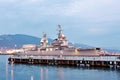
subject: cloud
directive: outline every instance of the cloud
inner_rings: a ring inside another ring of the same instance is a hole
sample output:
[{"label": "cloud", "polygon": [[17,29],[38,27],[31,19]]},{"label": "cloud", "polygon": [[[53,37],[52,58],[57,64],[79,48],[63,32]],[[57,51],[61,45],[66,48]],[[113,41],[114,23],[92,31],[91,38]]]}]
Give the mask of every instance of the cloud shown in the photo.
[{"label": "cloud", "polygon": [[0,0],[0,3],[10,3],[16,1],[14,0]]},{"label": "cloud", "polygon": [[79,16],[81,18],[91,19],[98,20],[99,18],[99,22],[101,19],[101,21],[110,20],[110,18],[113,19],[120,19],[120,18],[115,15],[120,15],[120,11],[119,7],[120,7],[119,3],[120,1],[118,0],[73,0],[73,2],[69,4],[66,8],[65,13],[66,16]]},{"label": "cloud", "polygon": [[[81,38],[85,39],[83,41],[90,39],[94,39],[98,38],[99,41],[98,35],[99,36],[102,36],[109,37],[109,39],[113,37],[117,34],[120,34],[120,28],[119,30],[120,22],[120,4],[119,6],[120,0],[0,0],[0,29],[0,33],[21,33],[39,36],[39,34],[43,32],[44,31],[51,34],[53,36],[57,34],[53,33],[55,34],[52,34],[56,28],[57,24],[61,24],[65,30],[65,32],[69,38],[69,39],[73,39],[73,36],[75,36],[74,40],[78,41],[82,39],[78,39],[79,36],[84,36]],[[91,36],[93,36],[95,37],[91,38]],[[33,32],[33,28],[34,26],[34,30]]]},{"label": "cloud", "polygon": [[27,3],[32,2],[37,2],[35,3],[44,1],[46,0],[0,0],[0,3],[8,3],[21,2],[29,2]]},{"label": "cloud", "polygon": [[50,0],[52,1],[46,0],[0,0],[0,2],[14,2],[13,6],[20,8],[24,10],[26,10],[26,14],[28,10],[29,11],[34,14],[40,13],[38,14],[43,15],[47,15],[60,16],[77,17],[83,19],[90,19],[95,21],[99,20],[104,21],[108,20],[106,21],[113,19],[111,20],[115,19],[114,20],[118,19],[119,20],[120,18],[117,16],[115,15],[120,15],[119,4],[120,1],[118,0],[72,0],[66,1],[62,0],[60,1]]}]

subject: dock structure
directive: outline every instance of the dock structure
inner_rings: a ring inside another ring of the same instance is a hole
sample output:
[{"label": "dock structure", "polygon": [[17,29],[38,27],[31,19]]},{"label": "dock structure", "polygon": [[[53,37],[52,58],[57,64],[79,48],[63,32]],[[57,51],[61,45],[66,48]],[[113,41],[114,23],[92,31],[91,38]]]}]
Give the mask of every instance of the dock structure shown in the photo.
[{"label": "dock structure", "polygon": [[76,66],[91,67],[106,67],[115,68],[117,68],[115,69],[120,68],[120,61],[119,56],[99,56],[95,55],[97,56],[90,55],[92,56],[88,56],[74,55],[46,55],[34,56],[20,55],[22,56],[17,56],[9,57],[9,59],[8,59],[10,63],[15,63],[30,64],[39,64],[54,65],[61,65],[72,66]]}]

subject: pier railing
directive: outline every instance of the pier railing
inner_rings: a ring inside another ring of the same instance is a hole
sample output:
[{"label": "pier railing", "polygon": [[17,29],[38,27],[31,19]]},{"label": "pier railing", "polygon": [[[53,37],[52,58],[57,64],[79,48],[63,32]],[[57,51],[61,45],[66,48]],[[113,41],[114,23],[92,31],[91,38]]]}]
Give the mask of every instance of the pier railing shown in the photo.
[{"label": "pier railing", "polygon": [[32,56],[23,55],[19,56],[13,56],[10,58],[14,58],[18,59],[16,58],[21,59],[30,59],[28,58],[37,59],[44,59],[53,60],[51,59],[58,60],[83,60],[81,61],[86,60],[90,61],[88,60],[93,61],[91,60],[96,61],[120,61],[120,59],[116,56],[61,56],[63,55],[57,56]]}]

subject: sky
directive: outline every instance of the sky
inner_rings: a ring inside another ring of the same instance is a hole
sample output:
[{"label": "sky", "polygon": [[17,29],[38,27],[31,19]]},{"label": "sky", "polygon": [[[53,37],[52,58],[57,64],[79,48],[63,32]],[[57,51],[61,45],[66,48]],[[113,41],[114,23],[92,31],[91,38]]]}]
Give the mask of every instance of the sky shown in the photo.
[{"label": "sky", "polygon": [[30,35],[38,37],[41,37],[43,32],[47,33],[47,36],[51,38],[56,38],[57,36],[57,25],[59,24],[63,27],[63,32],[69,40],[70,42],[77,43],[86,44],[91,46],[109,48],[120,49],[120,0],[0,0],[0,35],[9,34],[23,34]]}]

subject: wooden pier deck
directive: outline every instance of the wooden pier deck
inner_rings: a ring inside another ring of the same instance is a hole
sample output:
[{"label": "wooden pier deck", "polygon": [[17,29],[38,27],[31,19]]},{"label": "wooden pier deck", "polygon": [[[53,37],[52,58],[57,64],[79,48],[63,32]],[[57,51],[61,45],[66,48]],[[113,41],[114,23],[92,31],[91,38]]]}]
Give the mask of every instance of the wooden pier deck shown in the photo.
[{"label": "wooden pier deck", "polygon": [[92,67],[108,67],[117,68],[115,69],[120,68],[120,60],[119,56],[97,56],[99,55],[94,56],[90,55],[92,56],[81,56],[65,55],[58,55],[60,56],[56,55],[49,55],[33,56],[22,55],[20,56],[14,56],[9,58],[8,61],[11,63],[15,63],[30,64],[39,64],[54,65],[60,65],[73,66],[77,66]]}]

